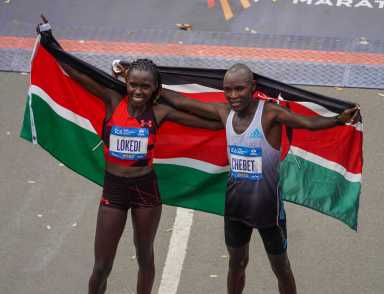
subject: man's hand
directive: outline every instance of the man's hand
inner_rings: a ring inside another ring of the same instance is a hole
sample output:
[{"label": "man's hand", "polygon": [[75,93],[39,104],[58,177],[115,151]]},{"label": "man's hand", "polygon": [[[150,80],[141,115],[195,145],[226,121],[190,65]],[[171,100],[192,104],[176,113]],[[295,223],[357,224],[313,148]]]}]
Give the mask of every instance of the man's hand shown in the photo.
[{"label": "man's hand", "polygon": [[342,113],[335,117],[340,124],[344,124],[349,123],[353,124],[359,121],[360,119],[360,107],[361,106],[357,105],[355,107],[344,110]]}]

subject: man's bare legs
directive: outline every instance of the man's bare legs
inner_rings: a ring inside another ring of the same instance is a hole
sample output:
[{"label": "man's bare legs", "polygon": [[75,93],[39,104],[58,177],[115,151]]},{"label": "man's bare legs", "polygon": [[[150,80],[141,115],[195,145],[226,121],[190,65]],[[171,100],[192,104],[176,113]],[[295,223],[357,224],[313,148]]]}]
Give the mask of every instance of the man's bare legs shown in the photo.
[{"label": "man's bare legs", "polygon": [[241,294],[244,288],[245,284],[245,271],[248,263],[249,257],[249,242],[243,246],[238,248],[228,247],[227,248],[229,255],[229,265],[227,279],[227,288],[228,294]]},{"label": "man's bare legs", "polygon": [[[229,255],[229,267],[227,279],[227,290],[228,294],[242,294],[245,284],[245,273],[249,258],[249,243],[248,243],[242,247],[236,248],[227,247]],[[279,294],[296,294],[296,286],[295,281],[288,257],[286,252],[280,255],[268,255],[272,269],[275,274],[278,281]]]},{"label": "man's bare legs", "polygon": [[278,281],[279,294],[296,294],[296,286],[294,277],[287,254],[287,252],[282,253],[284,254],[278,255],[268,255],[269,260],[273,271]]}]

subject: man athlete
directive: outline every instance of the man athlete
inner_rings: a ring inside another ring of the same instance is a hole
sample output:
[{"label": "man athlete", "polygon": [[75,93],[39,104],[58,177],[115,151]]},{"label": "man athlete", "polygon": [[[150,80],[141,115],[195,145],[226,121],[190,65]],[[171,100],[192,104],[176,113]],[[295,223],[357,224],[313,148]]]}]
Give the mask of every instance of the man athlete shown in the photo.
[{"label": "man athlete", "polygon": [[302,128],[314,130],[333,127],[340,124],[344,124],[353,119],[359,107],[347,109],[341,114],[335,117],[314,116],[310,117],[298,115],[279,105],[265,101],[254,99],[255,83],[252,72],[245,64],[235,64],[225,74],[223,84],[224,94],[229,103],[203,103],[185,97],[176,92],[163,88],[161,93],[165,100],[177,109],[188,111],[202,117],[221,121],[226,128],[227,145],[230,168],[227,187],[224,218],[225,240],[229,256],[229,266],[227,280],[227,288],[228,294],[235,294],[242,293],[245,285],[245,271],[249,258],[249,243],[253,228],[257,228],[263,241],[272,269],[276,276],[280,294],[296,294],[296,286],[287,253],[287,239],[285,213],[278,187],[279,176],[278,167],[280,155],[281,133],[283,124],[292,128]]}]

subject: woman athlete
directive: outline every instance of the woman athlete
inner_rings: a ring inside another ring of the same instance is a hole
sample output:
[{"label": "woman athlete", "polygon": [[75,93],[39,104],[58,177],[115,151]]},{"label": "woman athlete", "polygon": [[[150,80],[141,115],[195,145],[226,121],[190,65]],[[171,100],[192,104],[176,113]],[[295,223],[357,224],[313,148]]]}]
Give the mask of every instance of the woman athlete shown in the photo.
[{"label": "woman athlete", "polygon": [[106,106],[106,113],[103,136],[106,167],[102,198],[98,215],[95,242],[95,265],[89,281],[89,293],[104,293],[108,276],[111,270],[118,243],[123,231],[127,216],[127,212],[131,207],[131,212],[137,260],[139,267],[137,285],[137,294],[151,293],[155,273],[153,244],[162,209],[156,177],[153,168],[153,155],[158,126],[164,121],[168,120],[194,127],[220,129],[220,123],[202,119],[161,104],[154,104],[154,100],[158,97],[161,87],[160,74],[155,64],[147,59],[138,59],[122,71],[127,87],[127,96],[123,97],[118,93],[96,83],[90,78],[81,74],[69,66],[62,64],[65,71],[73,78],[95,95],[102,98]]}]

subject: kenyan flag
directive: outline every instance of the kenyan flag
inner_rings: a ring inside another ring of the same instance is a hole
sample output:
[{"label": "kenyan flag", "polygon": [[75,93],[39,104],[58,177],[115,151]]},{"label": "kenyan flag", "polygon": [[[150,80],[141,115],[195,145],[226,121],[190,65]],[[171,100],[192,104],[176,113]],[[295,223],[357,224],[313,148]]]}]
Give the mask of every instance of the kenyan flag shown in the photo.
[{"label": "kenyan flag", "polygon": [[[357,218],[362,172],[362,124],[358,123],[354,125],[339,126],[328,129],[314,131],[299,129],[288,130],[289,136],[285,133],[282,139],[280,175],[280,184],[284,199],[296,203],[312,208],[343,221],[353,229],[357,230]],[[314,115],[333,116],[337,114],[317,104],[309,102],[292,102],[288,103],[291,110],[297,113],[310,116]]]},{"label": "kenyan flag", "polygon": [[[125,85],[104,72],[65,52],[49,32],[44,32],[36,46],[32,61],[31,78],[21,137],[38,144],[71,169],[101,186],[103,182],[104,169],[103,146],[100,137],[104,115],[104,106],[100,99],[93,96],[70,78],[61,68],[56,60],[64,60],[79,70],[91,76],[100,83],[121,93],[125,94]],[[290,131],[290,140],[285,135],[282,141],[281,188],[285,199],[312,208],[339,219],[356,230],[357,214],[361,175],[362,139],[360,125],[357,126],[341,126],[327,130],[314,132],[299,130]],[[217,131],[189,128],[167,121],[161,126],[155,151],[155,168],[158,176],[162,199],[165,204],[191,208],[223,215],[227,170],[228,170],[224,130]],[[163,86],[183,93],[191,98],[206,102],[225,102],[222,90],[224,70],[161,67]],[[351,106],[352,104],[298,89],[261,76],[254,75],[258,86],[257,98],[262,99],[281,96],[285,98],[293,111],[309,115],[317,114],[329,115]]]},{"label": "kenyan flag", "polygon": [[[32,61],[31,78],[21,137],[40,145],[52,155],[68,167],[99,185],[103,185],[104,169],[104,163],[103,144],[100,138],[105,111],[103,102],[98,98],[92,95],[69,77],[62,69],[56,60],[39,42],[36,47]],[[219,214],[223,214],[226,177],[228,168],[225,144],[225,132],[185,127],[171,122],[166,122],[160,127],[155,152],[155,168],[158,176],[162,201],[166,204],[198,209]],[[224,97],[218,90],[198,85],[163,85],[170,88],[181,91],[186,95],[207,102],[224,102]],[[124,90],[119,84],[115,85],[115,79],[110,85]]]}]

